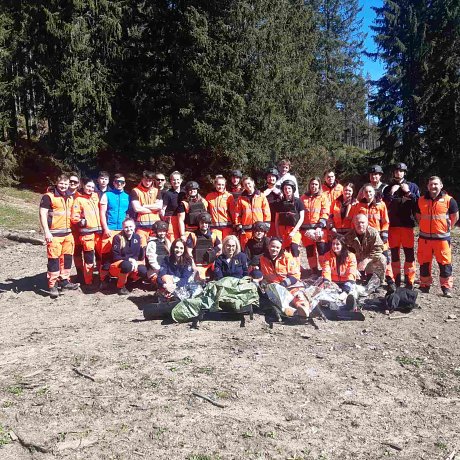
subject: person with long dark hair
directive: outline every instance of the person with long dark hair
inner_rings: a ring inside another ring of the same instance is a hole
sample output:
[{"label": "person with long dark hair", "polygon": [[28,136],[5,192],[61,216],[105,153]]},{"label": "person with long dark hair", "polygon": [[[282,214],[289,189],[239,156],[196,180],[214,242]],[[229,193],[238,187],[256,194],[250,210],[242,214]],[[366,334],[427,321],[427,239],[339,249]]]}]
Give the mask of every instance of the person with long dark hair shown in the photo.
[{"label": "person with long dark hair", "polygon": [[190,279],[194,277],[195,271],[195,266],[192,257],[187,253],[185,244],[180,237],[172,243],[170,250],[170,255],[165,257],[161,262],[158,277],[158,285],[164,295],[168,296],[172,296],[177,288],[182,287],[187,285]]},{"label": "person with long dark hair", "polygon": [[331,249],[325,256],[324,260],[322,276],[326,279],[335,283],[345,292],[349,294],[356,282],[357,276],[357,265],[356,256],[350,252],[344,242],[343,238],[338,235],[332,238]]}]

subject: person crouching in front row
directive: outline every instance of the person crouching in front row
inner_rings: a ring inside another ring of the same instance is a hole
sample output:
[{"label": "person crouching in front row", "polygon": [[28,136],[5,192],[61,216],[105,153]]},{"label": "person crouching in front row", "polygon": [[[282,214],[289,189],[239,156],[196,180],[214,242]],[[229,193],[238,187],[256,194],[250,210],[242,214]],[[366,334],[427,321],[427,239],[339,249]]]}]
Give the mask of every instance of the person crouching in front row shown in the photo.
[{"label": "person crouching in front row", "polygon": [[147,273],[148,278],[155,286],[157,283],[157,277],[160,269],[160,265],[165,256],[169,256],[171,244],[167,237],[169,226],[168,222],[160,221],[156,221],[152,226],[153,235],[149,238],[146,250],[146,265],[148,270]]},{"label": "person crouching in front row", "polygon": [[224,238],[222,245],[222,253],[217,258],[214,263],[213,276],[214,280],[219,280],[225,277],[231,277],[240,279],[248,275],[248,260],[246,254],[242,252],[239,240],[235,235],[229,235]]},{"label": "person crouching in front row", "polygon": [[[292,254],[282,249],[282,242],[280,238],[272,237],[268,247],[268,252],[261,256],[260,261],[260,271],[263,278],[267,283],[278,283],[284,287],[288,287],[296,283],[300,278],[300,265],[298,259],[292,256]],[[257,271],[256,270],[251,274],[255,279],[257,275]]]},{"label": "person crouching in front row", "polygon": [[112,249],[112,263],[109,271],[111,276],[117,278],[117,287],[119,295],[125,295],[129,294],[126,284],[128,280],[136,281],[140,278],[146,278],[147,274],[147,269],[144,263],[144,249],[141,244],[141,236],[135,233],[136,227],[133,219],[127,217],[122,224],[122,231],[113,238]]}]

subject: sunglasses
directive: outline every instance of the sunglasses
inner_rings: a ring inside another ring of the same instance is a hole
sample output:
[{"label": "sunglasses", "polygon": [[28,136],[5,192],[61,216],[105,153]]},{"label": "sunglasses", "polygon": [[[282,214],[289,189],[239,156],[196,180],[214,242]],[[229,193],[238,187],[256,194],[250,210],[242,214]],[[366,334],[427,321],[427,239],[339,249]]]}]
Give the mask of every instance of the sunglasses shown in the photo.
[{"label": "sunglasses", "polygon": [[70,184],[74,185],[79,184],[79,181],[70,180],[69,183]]},{"label": "sunglasses", "polygon": [[118,183],[119,184],[125,184],[125,181],[123,180],[115,180],[114,182]]},{"label": "sunglasses", "polygon": [[157,178],[154,180],[159,181],[166,181],[166,179],[164,178]]}]

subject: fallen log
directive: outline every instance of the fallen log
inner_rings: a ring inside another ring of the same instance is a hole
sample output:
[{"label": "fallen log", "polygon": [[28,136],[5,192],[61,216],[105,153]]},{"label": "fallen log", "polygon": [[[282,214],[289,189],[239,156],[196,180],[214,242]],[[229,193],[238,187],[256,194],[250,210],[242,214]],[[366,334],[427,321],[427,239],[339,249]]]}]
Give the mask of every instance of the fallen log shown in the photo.
[{"label": "fallen log", "polygon": [[45,241],[42,239],[37,238],[27,234],[23,233],[9,231],[1,230],[0,232],[0,236],[10,240],[23,243],[27,243],[35,245],[44,245]]}]

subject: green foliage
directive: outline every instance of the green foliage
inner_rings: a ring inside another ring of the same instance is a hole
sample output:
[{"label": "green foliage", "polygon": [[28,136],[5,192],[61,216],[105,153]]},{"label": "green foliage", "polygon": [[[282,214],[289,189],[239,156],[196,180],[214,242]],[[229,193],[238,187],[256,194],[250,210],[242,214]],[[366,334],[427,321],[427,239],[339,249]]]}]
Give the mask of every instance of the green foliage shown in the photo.
[{"label": "green foliage", "polygon": [[386,73],[376,84],[377,89],[371,105],[374,114],[378,117],[383,150],[386,160],[404,161],[410,165],[418,181],[434,174],[440,174],[449,188],[459,189],[456,180],[460,171],[459,161],[460,151],[460,4],[454,0],[417,1],[413,0],[386,0],[381,8],[375,8],[378,15],[375,28],[376,40],[380,50],[379,55],[386,64]]},{"label": "green foliage", "polygon": [[276,2],[261,0],[230,0],[175,2],[164,1],[82,0],[67,2],[55,0],[24,1],[4,0],[0,6],[0,128],[5,139],[16,141],[21,137],[39,141],[46,153],[69,167],[87,170],[97,167],[97,152],[110,152],[121,165],[134,160],[154,168],[179,169],[188,175],[206,177],[237,166],[252,174],[286,156],[299,165],[315,152],[335,149],[343,145],[367,146],[365,112],[367,89],[360,71],[361,41],[358,0],[280,0]]},{"label": "green foliage", "polygon": [[15,175],[18,164],[14,152],[13,146],[5,142],[0,143],[0,186],[6,186],[11,185],[17,182]]}]

